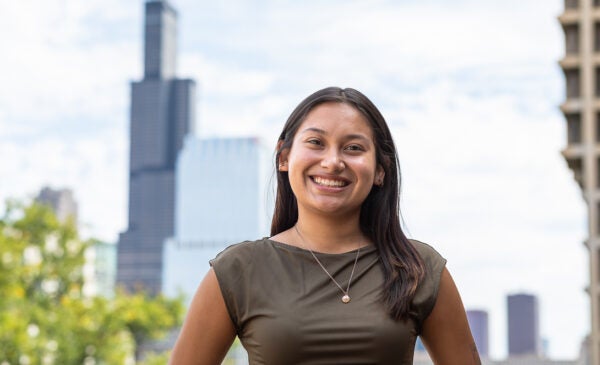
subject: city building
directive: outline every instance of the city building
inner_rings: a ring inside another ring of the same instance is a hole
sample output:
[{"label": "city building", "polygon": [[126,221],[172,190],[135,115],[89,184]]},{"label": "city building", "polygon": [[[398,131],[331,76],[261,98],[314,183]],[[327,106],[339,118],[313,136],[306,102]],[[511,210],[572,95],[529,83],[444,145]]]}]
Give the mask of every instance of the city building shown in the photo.
[{"label": "city building", "polygon": [[562,152],[566,161],[582,191],[582,197],[587,205],[588,219],[588,238],[584,243],[589,252],[590,283],[587,289],[591,303],[590,308],[591,330],[589,342],[592,364],[600,364],[600,151],[600,0],[565,0],[565,10],[558,18],[564,32],[565,46],[565,55],[559,62],[564,74],[566,87],[566,100],[559,106],[566,119],[567,145]]},{"label": "city building", "polygon": [[35,199],[37,203],[49,206],[53,211],[60,222],[65,222],[69,219],[72,219],[74,224],[77,225],[78,215],[78,207],[71,189],[55,189],[48,187],[43,187]]},{"label": "city building", "polygon": [[163,265],[162,258],[163,240],[174,235],[175,165],[177,156],[183,145],[184,137],[193,131],[194,122],[195,84],[193,80],[176,78],[176,38],[177,12],[165,1],[147,1],[145,5],[144,52],[144,79],[131,83],[130,138],[129,182],[129,204],[128,229],[119,236],[117,259],[117,284],[129,290],[143,289],[153,293],[160,292]]},{"label": "city building", "polygon": [[541,356],[541,340],[539,328],[539,309],[537,297],[532,294],[518,294],[508,295],[507,299],[508,317],[508,352],[509,356],[521,356],[526,355]]},{"label": "city building", "polygon": [[466,312],[469,325],[472,334],[477,348],[479,353],[481,357],[485,358],[489,358],[489,338],[488,315],[487,311],[481,310],[467,310]]},{"label": "city building", "polygon": [[[83,290],[84,295],[89,296],[94,296],[98,295],[108,297],[113,297],[114,291],[116,268],[116,245],[104,242],[96,241],[91,244],[85,251],[85,260],[83,268],[84,283]],[[77,224],[77,209],[78,205],[74,198],[72,190],[67,188],[63,189],[53,189],[49,187],[43,187],[35,199],[37,203],[48,205],[52,210],[60,221],[63,222],[72,219],[74,224]]]},{"label": "city building", "polygon": [[114,295],[116,276],[116,244],[97,241],[92,244],[86,251],[85,256],[85,263],[83,268],[85,281],[84,288],[84,294],[88,296],[102,296],[111,299]]},{"label": "city building", "polygon": [[270,177],[273,170],[271,159],[273,154],[256,138],[223,138],[201,139],[189,135],[177,163],[176,215],[175,235],[166,241],[164,248],[163,293],[171,297],[182,293],[190,300],[200,281],[209,269],[208,261],[229,245],[246,240],[251,240],[269,236],[273,194],[268,194]]}]

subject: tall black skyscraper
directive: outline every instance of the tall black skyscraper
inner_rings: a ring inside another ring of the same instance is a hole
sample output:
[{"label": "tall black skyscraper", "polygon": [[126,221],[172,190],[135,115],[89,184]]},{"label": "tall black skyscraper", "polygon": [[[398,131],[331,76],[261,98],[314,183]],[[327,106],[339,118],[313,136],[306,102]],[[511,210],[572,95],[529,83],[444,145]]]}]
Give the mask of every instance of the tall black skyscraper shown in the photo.
[{"label": "tall black skyscraper", "polygon": [[144,77],[142,81],[132,82],[131,89],[129,191],[129,208],[128,229],[120,235],[117,262],[117,283],[131,290],[142,287],[154,294],[161,290],[162,248],[164,239],[173,235],[174,227],[175,167],[176,157],[182,146],[185,135],[192,131],[194,123],[195,84],[193,80],[175,78],[176,64],[176,36],[177,12],[165,1],[149,1],[145,3],[144,68]]},{"label": "tall black skyscraper", "polygon": [[508,334],[509,356],[514,355],[541,355],[541,340],[539,328],[539,311],[537,297],[529,294],[516,294],[508,296],[507,300],[508,308]]}]

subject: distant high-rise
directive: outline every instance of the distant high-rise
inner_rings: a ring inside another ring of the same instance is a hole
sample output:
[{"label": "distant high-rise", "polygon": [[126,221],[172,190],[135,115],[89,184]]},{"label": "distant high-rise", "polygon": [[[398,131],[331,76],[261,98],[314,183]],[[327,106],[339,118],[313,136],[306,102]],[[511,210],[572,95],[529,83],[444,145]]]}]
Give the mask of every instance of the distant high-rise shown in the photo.
[{"label": "distant high-rise", "polygon": [[588,220],[588,238],[584,243],[589,252],[590,283],[587,289],[590,299],[590,351],[593,365],[600,365],[600,154],[598,150],[600,146],[600,16],[600,0],[564,0],[565,10],[558,18],[564,32],[565,56],[559,61],[565,77],[566,100],[560,106],[566,120],[567,145],[562,153],[578,184],[582,191],[582,196],[587,206]]},{"label": "distant high-rise", "polygon": [[62,222],[64,222],[68,219],[72,219],[75,224],[77,224],[78,208],[71,189],[53,189],[49,187],[44,187],[35,199],[35,202],[49,206],[53,211],[58,219]]},{"label": "distant high-rise", "polygon": [[508,336],[509,356],[518,355],[541,355],[541,339],[539,329],[539,310],[537,298],[533,295],[527,294],[516,294],[507,296],[508,314]]},{"label": "distant high-rise", "polygon": [[489,346],[488,313],[483,310],[467,310],[466,312],[468,321],[476,346],[481,357],[488,358],[489,356]]},{"label": "distant high-rise", "polygon": [[84,294],[91,296],[98,295],[109,298],[113,297],[114,293],[116,270],[116,245],[113,243],[108,243],[96,241],[85,251],[86,262],[83,269],[85,281],[84,290]]},{"label": "distant high-rise", "polygon": [[175,162],[186,135],[193,131],[194,119],[195,84],[193,80],[175,78],[176,64],[176,36],[177,12],[165,1],[149,1],[145,3],[144,70],[144,79],[131,84],[129,194],[129,208],[128,229],[120,235],[117,258],[117,283],[130,290],[143,289],[155,294],[161,290],[162,246],[165,238],[173,236],[174,226],[175,173]]},{"label": "distant high-rise", "polygon": [[267,193],[269,180],[273,167],[271,160],[272,153],[256,138],[219,138],[201,139],[191,136],[186,139],[184,148],[180,154],[177,165],[176,224],[174,237],[164,245],[163,293],[171,296],[184,292],[190,300],[200,281],[209,269],[208,261],[229,245],[246,240],[258,239],[269,235],[270,222],[273,206]]}]

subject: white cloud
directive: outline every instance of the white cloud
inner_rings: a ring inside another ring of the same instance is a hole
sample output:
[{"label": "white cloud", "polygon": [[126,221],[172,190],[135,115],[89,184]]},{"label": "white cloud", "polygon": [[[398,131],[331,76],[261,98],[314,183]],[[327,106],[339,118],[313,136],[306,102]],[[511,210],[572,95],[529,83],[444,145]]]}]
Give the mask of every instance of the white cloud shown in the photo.
[{"label": "white cloud", "polygon": [[5,157],[0,169],[3,181],[0,185],[0,198],[14,197],[19,198],[33,197],[43,185],[73,188],[80,207],[80,218],[86,226],[86,232],[113,242],[119,230],[124,229],[126,200],[126,126],[128,115],[128,80],[140,72],[136,68],[141,61],[139,40],[129,38],[111,39],[111,35],[124,23],[130,23],[133,8],[139,16],[140,10],[133,6],[124,6],[118,2],[92,1],[83,2],[51,0],[42,3],[30,1],[4,3],[0,5],[5,20],[0,25],[0,42],[10,51],[3,54],[0,81],[4,86],[0,91],[0,154]]}]

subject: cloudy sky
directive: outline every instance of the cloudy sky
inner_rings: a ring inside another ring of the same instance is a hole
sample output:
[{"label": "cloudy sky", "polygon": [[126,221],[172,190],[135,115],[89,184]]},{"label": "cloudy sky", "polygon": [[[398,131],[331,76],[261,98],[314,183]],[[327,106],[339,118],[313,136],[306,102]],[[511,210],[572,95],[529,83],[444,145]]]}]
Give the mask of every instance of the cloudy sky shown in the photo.
[{"label": "cloudy sky", "polygon": [[[564,100],[563,76],[557,63],[564,51],[562,32],[556,18],[562,10],[561,0],[455,0],[285,1],[265,0],[228,2],[172,0],[179,13],[179,76],[194,78],[198,84],[198,136],[261,136],[270,149],[287,115],[300,100],[317,89],[332,85],[356,87],[370,97],[386,116],[398,145],[403,175],[403,213],[410,236],[432,244],[446,257],[467,308],[485,309],[490,312],[491,352],[496,358],[506,355],[506,294],[520,292],[536,293],[540,301],[542,333],[553,358],[576,358],[581,340],[589,329],[589,304],[583,291],[588,275],[587,257],[582,242],[586,236],[585,206],[560,151],[566,143],[565,122],[557,106]],[[43,185],[73,188],[86,234],[112,242],[126,228],[129,82],[142,78],[143,1],[95,0],[0,1],[0,42],[4,51],[0,59],[0,199],[33,197]]]}]

